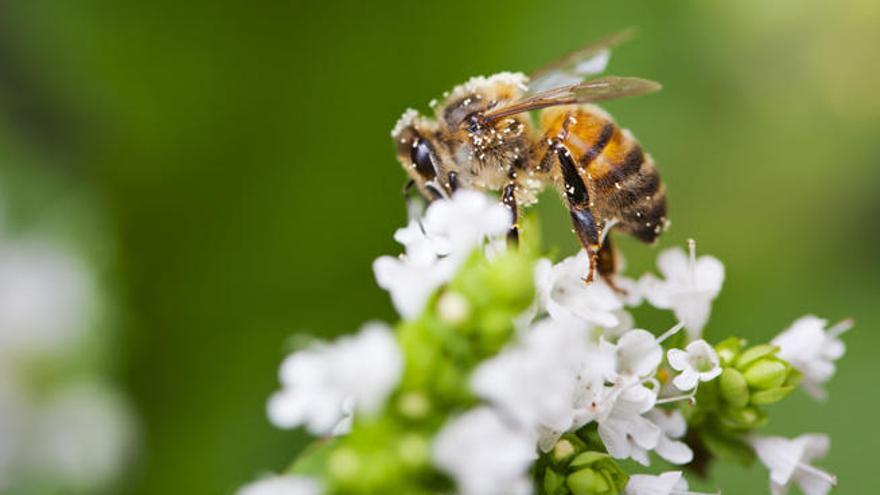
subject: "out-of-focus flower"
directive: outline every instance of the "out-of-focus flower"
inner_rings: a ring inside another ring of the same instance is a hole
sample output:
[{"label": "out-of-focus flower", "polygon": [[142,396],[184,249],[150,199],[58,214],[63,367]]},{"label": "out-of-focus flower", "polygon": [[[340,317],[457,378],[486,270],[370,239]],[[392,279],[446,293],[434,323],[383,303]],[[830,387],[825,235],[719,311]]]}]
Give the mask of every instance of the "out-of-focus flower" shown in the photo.
[{"label": "out-of-focus flower", "polygon": [[304,424],[313,434],[325,434],[333,431],[342,432],[343,428],[337,428],[352,410],[369,414],[381,409],[385,399],[398,382],[403,369],[403,359],[394,336],[390,328],[380,323],[367,324],[357,335],[343,337],[332,343],[319,344],[293,354],[286,358],[280,369],[280,378],[283,388],[269,399],[268,410],[270,420],[278,427],[291,428]]},{"label": "out-of-focus flower", "polygon": [[524,495],[532,493],[531,480],[528,474],[532,463],[537,457],[534,437],[528,432],[506,423],[496,412],[487,407],[480,407],[453,420],[442,428],[435,439],[433,447],[433,457],[436,465],[454,479],[461,495]]},{"label": "out-of-focus flower", "polygon": [[583,250],[576,255],[569,257],[553,266],[549,260],[544,259],[537,261],[535,269],[535,282],[540,305],[553,319],[568,325],[588,323],[610,328],[617,326],[619,322],[616,312],[623,308],[623,303],[615,292],[603,281],[599,279],[588,285],[584,282],[589,266],[589,259]]},{"label": "out-of-focus flower", "polygon": [[73,486],[86,489],[108,483],[128,461],[133,443],[132,415],[124,401],[110,390],[95,384],[84,383],[67,386],[56,393],[38,409],[32,437],[28,443],[28,453],[44,475],[57,477],[67,480]]},{"label": "out-of-focus flower", "polygon": [[825,495],[836,483],[836,477],[812,465],[813,461],[826,455],[830,446],[829,438],[823,434],[805,434],[793,439],[789,439],[781,437],[764,437],[755,435],[750,438],[750,442],[761,461],[770,472],[770,488],[773,495],[786,495],[792,483],[798,485],[806,495]]},{"label": "out-of-focus flower", "polygon": [[684,350],[678,349],[670,349],[667,353],[667,358],[670,366],[681,373],[673,379],[673,383],[679,390],[686,391],[694,389],[699,381],[708,382],[719,376],[722,372],[719,358],[715,350],[706,341],[699,339],[688,344]]},{"label": "out-of-focus flower", "polygon": [[845,344],[839,339],[840,335],[852,327],[852,320],[845,320],[826,330],[827,321],[812,315],[807,315],[797,320],[788,328],[782,332],[772,340],[772,344],[779,347],[778,356],[792,364],[795,368],[803,374],[802,386],[809,394],[818,399],[824,399],[826,395],[823,385],[832,377],[835,371],[835,361],[843,356],[845,352]]},{"label": "out-of-focus flower", "polygon": [[486,399],[504,412],[506,417],[514,418],[521,426],[536,433],[542,450],[547,451],[552,447],[560,435],[571,428],[574,414],[574,399],[578,370],[588,358],[586,334],[581,330],[544,320],[528,331],[519,344],[482,363],[472,375],[471,387],[477,395]]},{"label": "out-of-focus flower", "polygon": [[307,477],[289,476],[274,476],[255,481],[240,488],[235,495],[320,495],[321,491],[320,483]]},{"label": "out-of-focus flower", "polygon": [[53,490],[93,492],[113,481],[129,460],[134,441],[133,417],[124,400],[106,386],[70,373],[59,374],[67,362],[78,359],[98,310],[97,292],[89,269],[76,256],[50,243],[25,240],[3,239],[0,245],[0,489],[15,489],[19,484],[26,485],[35,477]]},{"label": "out-of-focus flower", "polygon": [[428,298],[441,285],[449,281],[459,267],[476,248],[494,237],[501,236],[509,229],[512,219],[508,209],[483,194],[473,191],[461,190],[449,200],[439,200],[432,203],[428,208],[423,219],[412,219],[407,227],[397,231],[394,238],[405,247],[405,253],[397,257],[383,256],[375,260],[373,268],[379,286],[389,291],[396,309],[404,318],[413,318],[422,312]]},{"label": "out-of-focus flower", "polygon": [[695,257],[695,241],[689,240],[689,254],[679,248],[667,249],[658,256],[657,267],[666,279],[660,280],[650,274],[644,275],[640,281],[644,295],[653,306],[663,309],[671,309],[678,320],[684,322],[691,340],[699,338],[710,314],[712,301],[716,298],[722,286],[725,274],[723,264],[717,259],[711,256]]},{"label": "out-of-focus flower", "polygon": [[56,354],[70,347],[87,328],[93,307],[94,297],[92,282],[86,269],[77,259],[47,244],[8,241],[0,247],[0,361],[19,360],[39,354]]}]

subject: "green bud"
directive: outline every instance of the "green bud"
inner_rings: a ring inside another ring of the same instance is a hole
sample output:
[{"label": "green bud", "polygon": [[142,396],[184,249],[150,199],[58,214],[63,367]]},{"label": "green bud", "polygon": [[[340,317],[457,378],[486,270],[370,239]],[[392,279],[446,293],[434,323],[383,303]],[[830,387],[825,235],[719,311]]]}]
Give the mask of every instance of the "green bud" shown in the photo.
[{"label": "green bud", "polygon": [[778,360],[765,358],[755,362],[744,371],[744,376],[749,386],[761,390],[765,390],[780,387],[785,381],[789,372],[786,365]]},{"label": "green bud", "polygon": [[736,367],[740,370],[744,370],[756,361],[762,358],[775,355],[780,349],[776,346],[766,344],[754,346],[742,352],[736,360]]},{"label": "green bud", "polygon": [[356,478],[360,470],[360,462],[357,453],[351,448],[346,447],[338,449],[329,456],[328,463],[328,469],[331,475],[341,480],[350,480]]},{"label": "green bud", "polygon": [[577,449],[571,440],[563,438],[559,440],[553,448],[551,455],[554,462],[558,464],[562,464],[569,460],[577,453]]},{"label": "green bud", "polygon": [[749,407],[738,409],[727,409],[722,417],[723,423],[727,426],[734,429],[752,429],[761,426],[766,423],[767,419],[766,413],[757,408]]},{"label": "green bud", "polygon": [[592,451],[588,451],[577,455],[569,464],[569,469],[575,471],[567,477],[566,484],[574,495],[615,495],[622,492],[628,481],[628,476],[608,454]]},{"label": "green bud", "polygon": [[609,495],[619,493],[615,490],[612,490],[612,487],[607,479],[600,473],[590,468],[586,468],[575,472],[568,476],[566,483],[568,487],[574,495]]},{"label": "green bud", "polygon": [[420,467],[428,464],[430,457],[430,444],[423,436],[413,433],[402,436],[397,447],[398,455],[403,464],[413,467]]},{"label": "green bud", "polygon": [[487,288],[495,295],[497,299],[511,305],[511,310],[517,313],[526,309],[534,296],[532,260],[515,252],[508,252],[492,262],[486,278]]},{"label": "green bud", "polygon": [[725,368],[720,378],[720,389],[722,397],[732,406],[739,408],[744,407],[749,403],[749,391],[746,379],[739,371],[734,368]]},{"label": "green bud", "polygon": [[431,409],[431,404],[429,399],[424,393],[417,391],[411,391],[402,394],[398,400],[398,407],[401,414],[406,417],[416,419],[425,417]]},{"label": "green bud", "polygon": [[558,473],[551,468],[546,468],[544,475],[544,479],[543,483],[544,491],[547,495],[561,495],[569,493],[564,486],[566,481],[564,475]]},{"label": "green bud", "polygon": [[752,405],[769,405],[778,402],[788,396],[796,388],[793,386],[783,386],[775,388],[761,391],[752,394],[750,401]]},{"label": "green bud", "polygon": [[719,356],[721,365],[724,366],[730,366],[739,353],[743,344],[741,339],[734,337],[729,337],[715,346],[715,349]]}]

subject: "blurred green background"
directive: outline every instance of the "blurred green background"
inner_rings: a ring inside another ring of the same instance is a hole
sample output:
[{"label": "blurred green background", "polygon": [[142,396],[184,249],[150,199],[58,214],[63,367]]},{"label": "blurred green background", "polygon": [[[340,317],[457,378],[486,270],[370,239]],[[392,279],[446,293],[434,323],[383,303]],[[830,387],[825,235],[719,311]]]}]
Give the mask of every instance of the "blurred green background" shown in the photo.
[{"label": "blurred green background", "polygon": [[[765,340],[809,311],[833,320],[853,315],[858,327],[845,337],[850,349],[831,385],[831,402],[816,406],[802,395],[775,409],[769,431],[788,435],[827,430],[834,442],[826,467],[841,477],[840,494],[880,492],[874,459],[880,440],[874,421],[880,398],[874,391],[880,319],[878,243],[880,239],[880,96],[880,4],[874,0],[685,1],[417,2],[42,1],[4,2],[0,19],[0,189],[17,217],[32,216],[71,197],[87,197],[98,220],[84,220],[72,210],[58,221],[85,239],[84,247],[106,270],[118,325],[110,367],[141,415],[141,455],[114,492],[129,494],[223,494],[265,471],[283,469],[306,440],[302,433],[276,431],[265,418],[264,408],[289,336],[303,330],[327,336],[355,330],[363,320],[394,318],[389,299],[372,281],[371,260],[398,250],[390,235],[405,219],[399,190],[404,180],[387,133],[406,106],[425,109],[429,100],[471,76],[505,70],[528,70],[591,39],[636,25],[641,34],[614,53],[609,73],[649,77],[665,84],[663,93],[606,105],[655,157],[668,185],[673,226],[660,246],[680,245],[689,237],[726,263],[728,277],[707,331],[713,341],[732,333]],[[539,207],[547,244],[572,253],[576,247],[560,203],[549,194]],[[766,492],[766,471],[724,467],[713,474],[726,493]],[[632,274],[651,268],[657,249],[623,241]],[[645,326],[669,324],[669,316],[648,314],[641,321]]]}]

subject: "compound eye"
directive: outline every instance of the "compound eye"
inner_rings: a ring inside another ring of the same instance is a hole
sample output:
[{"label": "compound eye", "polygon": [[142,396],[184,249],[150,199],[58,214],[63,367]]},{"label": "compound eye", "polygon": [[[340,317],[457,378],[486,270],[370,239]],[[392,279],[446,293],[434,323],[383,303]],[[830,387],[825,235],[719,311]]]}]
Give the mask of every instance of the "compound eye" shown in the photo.
[{"label": "compound eye", "polygon": [[416,138],[411,149],[411,158],[413,165],[420,176],[427,180],[435,179],[436,175],[436,171],[433,163],[432,156],[433,152],[429,143],[425,140],[420,138]]}]

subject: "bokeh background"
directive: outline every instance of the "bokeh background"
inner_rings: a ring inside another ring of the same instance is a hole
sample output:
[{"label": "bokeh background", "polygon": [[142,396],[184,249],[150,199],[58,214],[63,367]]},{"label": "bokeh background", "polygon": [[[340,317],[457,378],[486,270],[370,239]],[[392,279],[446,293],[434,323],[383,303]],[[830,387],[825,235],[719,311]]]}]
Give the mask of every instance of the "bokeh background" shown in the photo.
[{"label": "bokeh background", "polygon": [[[393,319],[389,298],[372,282],[371,260],[397,250],[390,236],[406,217],[400,196],[403,175],[395,161],[388,131],[406,106],[426,109],[428,101],[470,76],[505,70],[529,70],[591,39],[635,25],[640,36],[614,52],[609,73],[655,78],[666,86],[660,94],[607,104],[619,122],[633,130],[657,161],[668,186],[673,227],[660,246],[680,245],[689,237],[725,262],[728,276],[707,331],[712,340],[734,333],[766,340],[802,314],[813,312],[833,320],[854,316],[857,328],[845,337],[850,349],[831,385],[831,402],[816,406],[801,394],[777,408],[768,431],[787,435],[826,430],[834,439],[826,467],[839,475],[841,495],[880,492],[874,453],[880,448],[876,386],[880,340],[880,140],[880,4],[874,0],[679,1],[435,2],[237,2],[213,0],[130,2],[29,0],[3,3],[0,19],[0,193],[12,225],[46,224],[94,265],[112,313],[101,359],[103,374],[124,392],[138,417],[139,452],[123,475],[104,491],[123,494],[224,494],[265,471],[282,469],[303,445],[305,435],[271,428],[263,411],[289,336],[304,331],[330,336],[355,330],[364,319]],[[548,244],[567,254],[577,249],[561,204],[549,194],[538,208]],[[715,481],[729,493],[764,493],[767,472],[728,467],[714,471]],[[622,241],[632,274],[651,268],[657,249]],[[670,316],[640,313],[644,325],[666,326]]]}]

